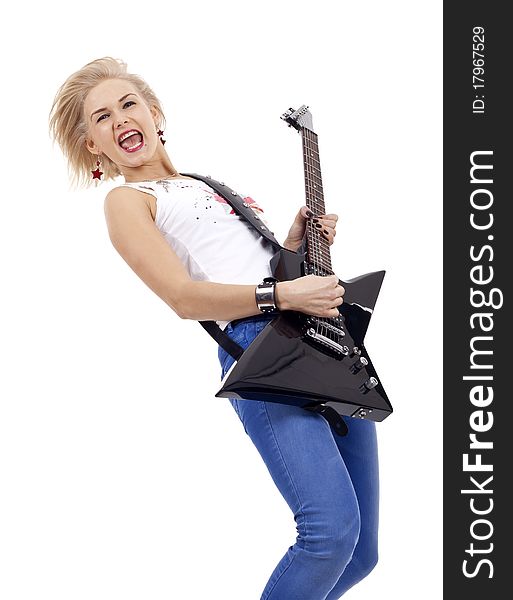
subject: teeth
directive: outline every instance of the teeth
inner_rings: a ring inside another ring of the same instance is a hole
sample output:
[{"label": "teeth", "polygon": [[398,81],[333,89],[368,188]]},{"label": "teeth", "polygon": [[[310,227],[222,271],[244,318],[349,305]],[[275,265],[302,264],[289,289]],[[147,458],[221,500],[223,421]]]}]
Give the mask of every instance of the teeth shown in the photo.
[{"label": "teeth", "polygon": [[129,130],[119,138],[119,143],[120,143],[125,139],[131,135],[135,133],[140,133],[139,131],[135,130]]}]

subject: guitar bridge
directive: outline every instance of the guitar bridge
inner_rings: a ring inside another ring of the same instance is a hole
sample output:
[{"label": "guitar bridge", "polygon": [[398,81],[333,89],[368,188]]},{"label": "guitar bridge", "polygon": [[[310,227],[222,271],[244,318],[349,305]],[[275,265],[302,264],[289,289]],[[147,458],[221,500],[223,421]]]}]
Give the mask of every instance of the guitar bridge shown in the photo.
[{"label": "guitar bridge", "polygon": [[321,346],[322,349],[327,349],[331,351],[336,357],[343,358],[349,354],[349,350],[348,346],[341,344],[334,340],[329,338],[321,333],[320,333],[313,328],[309,328],[306,330],[306,334],[312,341]]}]

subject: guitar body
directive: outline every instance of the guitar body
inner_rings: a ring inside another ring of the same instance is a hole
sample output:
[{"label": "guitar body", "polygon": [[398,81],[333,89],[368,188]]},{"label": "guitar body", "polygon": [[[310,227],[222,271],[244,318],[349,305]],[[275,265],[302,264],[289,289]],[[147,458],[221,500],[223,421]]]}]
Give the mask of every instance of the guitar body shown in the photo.
[{"label": "guitar body", "polygon": [[[334,410],[337,414],[380,421],[387,417],[393,410],[364,345],[364,339],[385,273],[380,270],[339,284],[345,288],[344,301],[339,308],[339,319],[321,319],[293,311],[283,311],[263,329],[225,376],[223,386],[215,396],[221,397],[284,403],[321,412],[327,408]],[[282,249],[271,260],[273,275],[281,282],[309,274],[304,255]],[[378,383],[369,389],[366,383],[374,379]]]},{"label": "guitar body", "polygon": [[[393,410],[364,345],[364,340],[385,273],[378,271],[346,281],[338,280],[345,290],[338,317],[321,318],[294,311],[283,311],[265,327],[226,374],[223,380],[223,386],[215,396],[245,400],[261,400],[298,406],[323,415],[339,435],[347,434],[347,426],[342,415],[377,421],[385,419]],[[298,253],[281,248],[270,261],[271,272],[278,281],[286,281],[309,275],[326,276],[333,275],[329,245],[310,219],[306,224],[304,241]],[[302,138],[306,204],[313,215],[326,215],[317,136],[313,129],[312,117],[308,107],[304,105],[296,110],[291,108],[280,117],[299,132]]]}]

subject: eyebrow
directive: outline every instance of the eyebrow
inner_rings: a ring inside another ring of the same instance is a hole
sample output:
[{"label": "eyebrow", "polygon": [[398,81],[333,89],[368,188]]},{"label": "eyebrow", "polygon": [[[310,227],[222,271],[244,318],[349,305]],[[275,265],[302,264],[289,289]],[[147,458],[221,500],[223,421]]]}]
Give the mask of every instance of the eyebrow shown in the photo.
[{"label": "eyebrow", "polygon": [[[92,117],[97,113],[108,110],[106,109],[108,108],[102,108],[98,109],[92,113],[91,114],[91,119],[92,121]],[[119,99],[118,102],[121,102],[130,95],[134,95],[135,96],[137,94],[129,93]]]}]

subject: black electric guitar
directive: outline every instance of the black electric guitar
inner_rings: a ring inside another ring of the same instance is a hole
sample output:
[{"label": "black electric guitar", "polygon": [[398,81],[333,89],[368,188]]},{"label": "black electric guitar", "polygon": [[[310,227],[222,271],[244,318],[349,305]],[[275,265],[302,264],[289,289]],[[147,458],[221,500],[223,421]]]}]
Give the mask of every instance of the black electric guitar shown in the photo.
[{"label": "black electric guitar", "polygon": [[[223,386],[215,396],[220,397],[270,401],[298,406],[322,414],[344,436],[346,427],[340,415],[380,421],[387,417],[393,410],[364,345],[364,339],[386,271],[377,271],[346,281],[338,280],[345,290],[339,316],[331,318],[321,318],[294,311],[283,311],[268,323],[224,377]],[[297,253],[282,248],[272,257],[270,264],[273,276],[280,281],[289,280],[310,274],[324,276],[333,275],[328,241],[320,234],[314,224],[308,221],[303,245]],[[306,205],[314,215],[326,214],[323,193],[317,136],[313,130],[312,117],[308,107],[303,105],[297,110],[290,109],[280,117],[297,130],[302,136]]]}]

